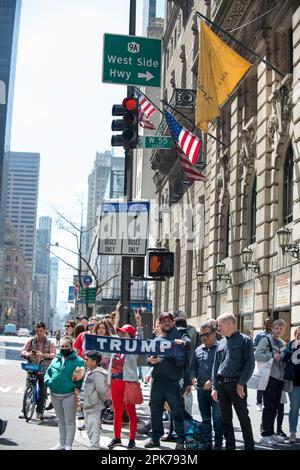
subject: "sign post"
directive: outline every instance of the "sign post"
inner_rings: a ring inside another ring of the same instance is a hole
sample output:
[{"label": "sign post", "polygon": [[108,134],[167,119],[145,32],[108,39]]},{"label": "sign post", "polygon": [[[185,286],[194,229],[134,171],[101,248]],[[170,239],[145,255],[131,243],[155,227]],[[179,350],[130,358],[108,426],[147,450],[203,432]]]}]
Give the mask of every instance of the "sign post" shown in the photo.
[{"label": "sign post", "polygon": [[162,41],[159,39],[151,39],[143,37],[119,35],[108,34],[104,34],[103,67],[102,82],[109,83],[129,85],[147,86],[160,87],[161,75],[161,55]]}]

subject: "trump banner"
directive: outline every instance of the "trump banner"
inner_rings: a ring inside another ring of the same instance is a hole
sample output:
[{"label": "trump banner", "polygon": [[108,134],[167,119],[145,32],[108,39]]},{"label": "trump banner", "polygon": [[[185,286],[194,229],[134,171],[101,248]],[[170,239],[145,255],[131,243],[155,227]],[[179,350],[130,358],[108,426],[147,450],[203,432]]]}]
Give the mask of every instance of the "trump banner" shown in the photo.
[{"label": "trump banner", "polygon": [[86,334],[84,337],[84,341],[83,348],[85,351],[90,350],[96,350],[102,352],[127,354],[161,356],[172,356],[178,358],[182,358],[184,355],[182,345],[178,345],[173,341],[166,340],[162,338],[158,341],[146,339],[138,339],[97,336],[99,335]]}]

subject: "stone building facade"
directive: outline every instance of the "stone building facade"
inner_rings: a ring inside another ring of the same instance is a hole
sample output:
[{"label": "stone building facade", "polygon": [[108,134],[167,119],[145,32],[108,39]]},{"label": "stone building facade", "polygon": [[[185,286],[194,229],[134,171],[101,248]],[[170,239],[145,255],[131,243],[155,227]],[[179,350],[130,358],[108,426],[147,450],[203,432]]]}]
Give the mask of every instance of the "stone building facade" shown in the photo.
[{"label": "stone building facade", "polygon": [[[162,283],[156,283],[154,291],[154,312],[182,310],[186,312],[190,323],[198,326],[208,318],[216,318],[220,313],[231,312],[238,316],[240,329],[253,337],[262,327],[266,315],[285,319],[288,325],[287,339],[300,322],[300,268],[298,248],[300,240],[300,0],[275,1],[225,0],[178,0],[166,2],[166,17],[163,52],[164,67],[162,97],[194,122],[199,52],[199,19],[194,11],[199,11],[256,52],[277,68],[281,73],[276,72],[232,41],[225,41],[245,58],[254,64],[222,108],[220,117],[209,126],[209,133],[218,139],[222,144],[207,134],[203,136],[201,159],[206,161],[205,173],[208,181],[189,183],[185,178],[174,150],[155,150],[151,158],[157,201],[162,207],[156,232],[157,243],[175,252],[175,276]],[[279,244],[278,229],[287,228],[285,235],[290,237],[284,250]],[[246,248],[253,258],[246,266],[241,255]],[[219,277],[217,269],[220,262],[227,276]],[[181,122],[193,131],[190,121],[180,118]],[[167,133],[166,123],[162,121],[159,130]],[[201,285],[197,280],[197,272],[203,272]],[[188,235],[183,235],[188,225],[191,229]],[[224,41],[226,36],[219,34]]]},{"label": "stone building facade", "polygon": [[3,293],[0,298],[0,325],[2,328],[5,323],[15,323],[17,328],[29,326],[29,308],[30,288],[31,284],[28,264],[21,248],[15,231],[11,222],[6,219],[5,226],[4,261],[4,275],[2,280],[3,288]]}]

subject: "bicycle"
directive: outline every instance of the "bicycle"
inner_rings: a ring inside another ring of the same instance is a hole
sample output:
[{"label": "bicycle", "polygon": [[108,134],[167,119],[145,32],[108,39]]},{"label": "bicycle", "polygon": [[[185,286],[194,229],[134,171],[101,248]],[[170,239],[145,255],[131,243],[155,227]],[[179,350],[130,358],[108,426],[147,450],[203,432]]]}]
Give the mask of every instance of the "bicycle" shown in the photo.
[{"label": "bicycle", "polygon": [[21,363],[22,369],[26,371],[28,375],[26,383],[26,386],[23,397],[23,406],[22,410],[25,418],[27,422],[31,419],[34,413],[35,408],[37,404],[38,390],[37,379],[38,381],[38,374],[44,370],[44,366],[39,364]]}]

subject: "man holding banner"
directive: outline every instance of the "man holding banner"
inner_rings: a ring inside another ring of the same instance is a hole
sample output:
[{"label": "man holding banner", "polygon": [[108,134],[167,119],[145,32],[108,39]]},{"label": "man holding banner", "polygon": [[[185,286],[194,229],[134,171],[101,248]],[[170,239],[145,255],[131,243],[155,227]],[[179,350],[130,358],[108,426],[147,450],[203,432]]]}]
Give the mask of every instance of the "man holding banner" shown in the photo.
[{"label": "man holding banner", "polygon": [[161,331],[161,335],[157,336],[153,341],[157,344],[167,341],[171,341],[175,346],[175,356],[165,355],[152,355],[149,360],[150,364],[153,366],[152,377],[152,385],[150,397],[150,403],[152,430],[152,438],[146,442],[145,448],[151,448],[160,446],[160,438],[164,433],[162,418],[164,409],[164,403],[167,402],[171,409],[174,421],[175,431],[177,435],[176,445],[175,450],[182,450],[185,448],[184,417],[184,405],[181,388],[179,382],[181,378],[183,378],[186,359],[185,352],[191,347],[191,340],[185,329],[181,331],[175,327],[174,317],[172,313],[164,312],[159,316]]}]

